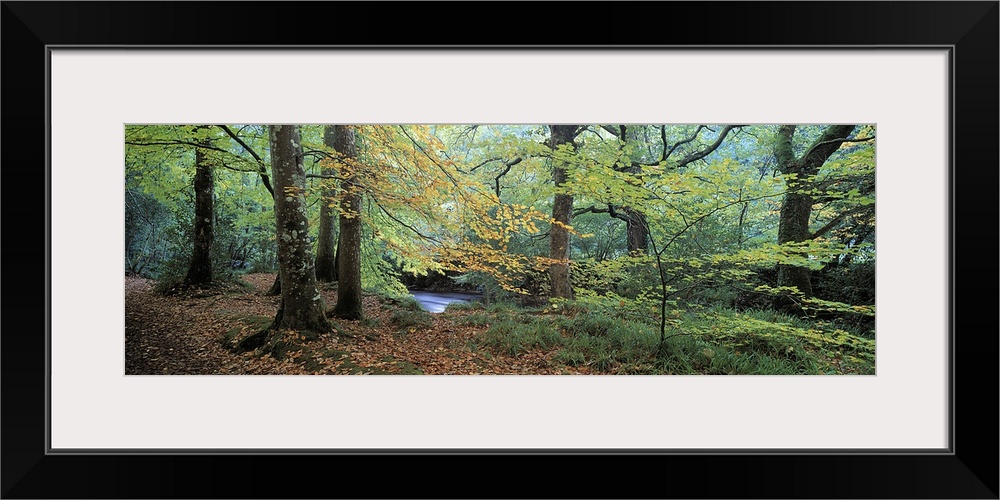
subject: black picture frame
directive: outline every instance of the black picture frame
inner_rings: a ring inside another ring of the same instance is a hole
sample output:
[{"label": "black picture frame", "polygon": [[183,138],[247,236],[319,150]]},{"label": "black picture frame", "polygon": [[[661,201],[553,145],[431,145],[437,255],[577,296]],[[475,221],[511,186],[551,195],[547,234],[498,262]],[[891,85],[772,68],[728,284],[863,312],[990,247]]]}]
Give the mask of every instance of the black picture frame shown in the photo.
[{"label": "black picture frame", "polygon": [[[2,251],[10,269],[30,270],[26,275],[10,274],[5,294],[2,345],[2,497],[7,498],[207,498],[416,497],[745,498],[998,498],[997,302],[998,130],[998,32],[999,2],[807,2],[481,3],[474,9],[467,3],[187,2],[6,2],[2,2],[2,111],[5,227],[9,238]],[[952,76],[951,308],[953,321],[952,444],[949,454],[768,454],[515,453],[207,454],[109,454],[55,455],[47,453],[48,230],[38,216],[47,213],[47,46],[313,46],[387,44],[397,46],[614,46],[871,47],[950,47]],[[373,484],[360,479],[372,470],[386,479]],[[324,29],[309,29],[322,16]]]}]

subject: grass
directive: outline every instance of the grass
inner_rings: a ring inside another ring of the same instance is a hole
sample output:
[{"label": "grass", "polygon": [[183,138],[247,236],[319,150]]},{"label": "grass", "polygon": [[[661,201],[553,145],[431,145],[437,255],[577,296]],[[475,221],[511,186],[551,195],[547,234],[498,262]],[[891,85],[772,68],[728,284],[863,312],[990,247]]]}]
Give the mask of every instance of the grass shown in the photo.
[{"label": "grass", "polygon": [[512,302],[500,301],[484,306],[485,312],[493,314],[508,313],[512,313],[517,312],[518,308],[516,304]]},{"label": "grass", "polygon": [[486,314],[478,313],[475,313],[464,316],[459,316],[455,318],[455,324],[469,326],[484,326],[493,321],[493,317]]},{"label": "grass", "polygon": [[383,308],[391,310],[421,311],[423,310],[417,300],[411,296],[388,296],[384,295],[379,297]]},{"label": "grass", "polygon": [[858,334],[835,328],[831,324],[811,321],[777,312],[764,310],[740,312],[729,308],[715,307],[676,311],[670,318],[666,342],[660,347],[657,318],[637,320],[610,313],[568,304],[558,309],[559,314],[532,314],[501,307],[462,317],[458,322],[469,325],[490,325],[485,331],[469,342],[469,348],[487,350],[498,354],[517,356],[533,350],[552,351],[551,361],[568,367],[588,366],[592,372],[615,374],[758,374],[781,375],[826,374],[874,374],[874,341]]},{"label": "grass", "polygon": [[399,338],[405,337],[407,333],[419,329],[423,329],[430,328],[433,324],[433,319],[430,314],[422,310],[415,311],[406,309],[398,309],[392,312],[390,320],[395,328],[394,334]]},{"label": "grass", "polygon": [[449,303],[446,307],[446,312],[474,311],[485,310],[485,305],[480,301],[472,301],[470,302],[453,302]]}]

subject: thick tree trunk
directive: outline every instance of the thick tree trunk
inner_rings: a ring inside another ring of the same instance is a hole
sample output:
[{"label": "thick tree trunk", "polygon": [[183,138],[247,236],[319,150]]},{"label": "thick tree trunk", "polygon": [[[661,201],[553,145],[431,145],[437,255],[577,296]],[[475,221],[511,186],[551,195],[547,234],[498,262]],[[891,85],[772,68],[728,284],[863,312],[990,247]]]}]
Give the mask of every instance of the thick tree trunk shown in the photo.
[{"label": "thick tree trunk", "polygon": [[338,300],[334,310],[334,316],[345,319],[359,319],[363,318],[361,278],[361,224],[360,215],[361,197],[354,165],[357,155],[354,130],[351,126],[337,125],[334,130],[334,147],[348,167],[340,170],[350,173],[342,183],[343,195],[341,202],[341,212],[339,217],[340,231],[338,242],[336,262],[338,267]]},{"label": "thick tree trunk", "polygon": [[321,296],[317,290],[314,263],[308,236],[308,220],[304,195],[305,177],[300,135],[297,127],[292,125],[273,125],[270,129],[272,176],[275,186],[275,211],[281,291],[281,304],[273,325],[274,329],[294,329],[309,337],[314,337],[316,333],[330,331],[331,327],[324,314],[324,304]]},{"label": "thick tree trunk", "polygon": [[[211,252],[214,236],[213,218],[214,214],[214,176],[203,149],[196,147],[195,154],[196,171],[194,178],[195,202],[194,230],[193,249],[191,261],[184,282],[184,286],[200,285],[207,284],[213,281],[213,272]],[[203,141],[202,145],[207,145],[207,141]]]},{"label": "thick tree trunk", "polygon": [[[316,258],[316,273],[318,281],[333,282],[338,280],[336,258],[337,234],[336,229],[337,218],[335,214],[335,208],[331,204],[336,194],[335,190],[326,186],[321,193],[319,224]],[[324,144],[329,147],[336,148],[334,136],[334,126],[327,125],[324,132]],[[336,170],[332,168],[324,168],[321,173],[325,175],[336,175]],[[331,181],[323,181],[327,183]]]},{"label": "thick tree trunk", "polygon": [[[573,196],[565,193],[557,193],[554,198],[552,217],[555,221],[565,225],[553,224],[550,230],[550,258],[560,261],[551,265],[549,269],[551,284],[550,296],[562,298],[573,298],[573,291],[570,280],[569,259],[569,233],[566,227],[571,223],[573,202]],[[551,134],[550,147],[555,151],[561,144],[572,144],[574,133],[578,127],[574,125],[550,125]],[[565,183],[567,175],[566,169],[561,160],[553,158],[553,178],[557,191]]]},{"label": "thick tree trunk", "polygon": [[627,207],[622,210],[625,212],[627,221],[627,242],[629,254],[636,255],[646,255],[648,248],[649,234],[646,216],[642,213]]},{"label": "thick tree trunk", "polygon": [[[828,127],[801,157],[796,157],[793,151],[793,137],[797,126],[791,125],[784,125],[779,128],[775,150],[779,171],[783,174],[796,174],[796,179],[788,181],[788,191],[784,198],[780,212],[778,234],[778,243],[803,242],[811,239],[809,224],[813,202],[812,197],[802,192],[812,188],[808,178],[816,175],[823,164],[841,145],[854,129],[856,125],[836,125]],[[813,296],[809,268],[787,265],[778,265],[778,286],[794,286],[807,297]]]},{"label": "thick tree trunk", "polygon": [[[780,212],[778,238],[778,244],[793,242],[802,242],[807,240],[809,236],[809,224],[812,202],[812,198],[806,195],[794,193],[788,193],[785,197]],[[807,297],[812,296],[811,277],[810,268],[787,265],[778,265],[778,286],[794,286]]]},{"label": "thick tree trunk", "polygon": [[269,289],[264,295],[271,296],[277,296],[281,294],[281,290],[280,271],[276,276],[274,281],[273,281],[272,285]]},{"label": "thick tree trunk", "polygon": [[[626,224],[627,248],[629,255],[643,255],[647,254],[649,235],[646,216],[642,213],[630,207],[623,207],[624,217]],[[619,136],[618,134],[620,152],[624,153],[624,148],[626,144],[628,135],[628,129],[626,125],[619,125]],[[641,172],[641,168],[638,164],[634,163],[627,167],[624,171],[637,176]],[[664,137],[664,147],[666,146]]]}]

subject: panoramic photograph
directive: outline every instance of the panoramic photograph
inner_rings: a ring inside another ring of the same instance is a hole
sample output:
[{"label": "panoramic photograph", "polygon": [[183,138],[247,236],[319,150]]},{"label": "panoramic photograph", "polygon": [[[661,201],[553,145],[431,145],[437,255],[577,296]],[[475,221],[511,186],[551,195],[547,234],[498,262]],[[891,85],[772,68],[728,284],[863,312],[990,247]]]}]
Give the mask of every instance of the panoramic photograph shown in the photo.
[{"label": "panoramic photograph", "polygon": [[124,207],[125,375],[875,375],[875,157],[875,124],[627,124],[196,124],[188,125],[132,124],[124,126]]}]

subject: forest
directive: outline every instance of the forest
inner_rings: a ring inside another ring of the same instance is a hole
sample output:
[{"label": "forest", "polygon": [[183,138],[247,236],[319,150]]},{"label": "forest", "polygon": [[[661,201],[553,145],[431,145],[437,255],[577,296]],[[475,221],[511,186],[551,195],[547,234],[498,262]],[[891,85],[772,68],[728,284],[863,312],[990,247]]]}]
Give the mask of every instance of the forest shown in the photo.
[{"label": "forest", "polygon": [[345,374],[856,375],[875,375],[875,126],[870,124],[629,124],[551,125],[527,124],[181,125],[137,124],[124,126],[125,374]]}]

